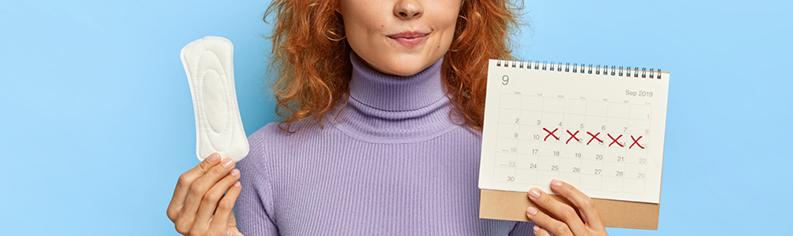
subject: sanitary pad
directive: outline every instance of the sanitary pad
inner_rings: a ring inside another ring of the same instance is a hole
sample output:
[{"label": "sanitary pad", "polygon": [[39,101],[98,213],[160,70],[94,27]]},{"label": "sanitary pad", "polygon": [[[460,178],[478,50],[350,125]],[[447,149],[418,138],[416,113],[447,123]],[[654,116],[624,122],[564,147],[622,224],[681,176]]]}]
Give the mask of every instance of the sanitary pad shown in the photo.
[{"label": "sanitary pad", "polygon": [[243,159],[249,153],[249,145],[242,124],[236,97],[233,67],[233,43],[226,38],[217,36],[207,36],[191,42],[184,47],[180,53],[181,60],[188,78],[194,108],[196,129],[196,153],[199,160],[203,160],[214,152],[218,152],[224,157],[231,158],[236,161]]}]

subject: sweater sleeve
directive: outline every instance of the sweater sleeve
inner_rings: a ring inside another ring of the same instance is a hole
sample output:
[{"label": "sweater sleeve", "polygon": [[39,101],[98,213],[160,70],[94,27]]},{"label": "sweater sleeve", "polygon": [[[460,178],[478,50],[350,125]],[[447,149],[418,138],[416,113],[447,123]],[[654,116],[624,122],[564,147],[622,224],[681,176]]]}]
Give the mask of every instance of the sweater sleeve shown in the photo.
[{"label": "sweater sleeve", "polygon": [[527,236],[534,235],[534,233],[533,229],[534,223],[532,222],[517,222],[510,233],[509,232],[509,236]]},{"label": "sweater sleeve", "polygon": [[274,212],[272,187],[268,173],[267,166],[264,162],[267,158],[266,151],[261,150],[263,145],[256,143],[256,140],[251,140],[251,149],[249,155],[245,158],[237,163],[237,167],[240,171],[241,176],[240,181],[242,189],[234,208],[238,228],[245,236],[274,235],[279,235]]}]

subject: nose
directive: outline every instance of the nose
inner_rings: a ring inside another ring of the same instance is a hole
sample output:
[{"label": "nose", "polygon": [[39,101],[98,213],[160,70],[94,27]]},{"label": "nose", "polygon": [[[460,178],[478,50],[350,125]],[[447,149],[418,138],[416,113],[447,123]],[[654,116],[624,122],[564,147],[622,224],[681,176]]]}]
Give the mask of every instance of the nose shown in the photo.
[{"label": "nose", "polygon": [[423,9],[421,5],[417,1],[413,0],[401,0],[396,3],[394,7],[394,15],[398,18],[402,20],[409,20],[413,19],[418,18],[422,15]]}]

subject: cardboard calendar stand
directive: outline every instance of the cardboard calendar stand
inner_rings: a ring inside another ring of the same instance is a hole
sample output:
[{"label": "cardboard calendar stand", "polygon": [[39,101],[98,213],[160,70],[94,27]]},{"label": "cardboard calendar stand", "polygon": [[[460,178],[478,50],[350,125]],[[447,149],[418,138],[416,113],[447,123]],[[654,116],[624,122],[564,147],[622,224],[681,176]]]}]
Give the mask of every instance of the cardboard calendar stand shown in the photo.
[{"label": "cardboard calendar stand", "polygon": [[[609,227],[648,229],[657,229],[660,204],[602,199],[593,199],[594,205],[599,214],[604,225]],[[535,206],[529,200],[527,196],[528,192],[518,192],[480,189],[480,218],[491,219],[517,221],[529,221],[524,210],[530,206]]]}]

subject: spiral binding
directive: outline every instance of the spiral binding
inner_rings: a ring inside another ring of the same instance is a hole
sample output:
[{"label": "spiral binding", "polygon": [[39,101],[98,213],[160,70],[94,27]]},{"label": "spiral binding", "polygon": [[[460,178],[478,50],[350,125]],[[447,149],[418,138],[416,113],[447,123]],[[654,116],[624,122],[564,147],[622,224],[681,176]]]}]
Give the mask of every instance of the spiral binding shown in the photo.
[{"label": "spiral binding", "polygon": [[567,72],[587,74],[603,75],[640,78],[651,78],[661,79],[662,73],[663,73],[660,69],[616,66],[610,65],[601,65],[570,63],[560,63],[541,61],[534,61],[530,60],[526,61],[504,60],[497,60],[496,65],[499,67],[507,67],[548,71]]}]

